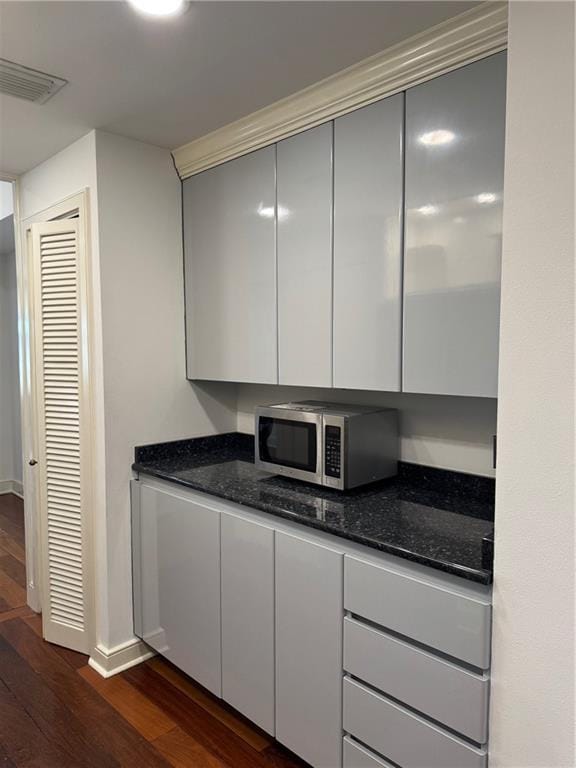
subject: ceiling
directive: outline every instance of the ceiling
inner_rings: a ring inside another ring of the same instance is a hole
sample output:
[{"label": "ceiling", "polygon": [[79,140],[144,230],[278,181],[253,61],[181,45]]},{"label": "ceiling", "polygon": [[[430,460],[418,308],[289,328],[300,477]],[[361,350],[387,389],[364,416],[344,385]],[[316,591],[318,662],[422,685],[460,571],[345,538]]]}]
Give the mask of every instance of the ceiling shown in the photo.
[{"label": "ceiling", "polygon": [[70,83],[44,106],[36,105],[8,96],[0,96],[0,172],[18,174],[31,168],[95,127],[172,149],[319,80],[424,29],[473,7],[476,3],[432,0],[389,2],[311,2],[194,2],[183,16],[158,21],[138,15],[126,2],[42,1],[3,0],[0,4],[0,57],[68,79]]}]

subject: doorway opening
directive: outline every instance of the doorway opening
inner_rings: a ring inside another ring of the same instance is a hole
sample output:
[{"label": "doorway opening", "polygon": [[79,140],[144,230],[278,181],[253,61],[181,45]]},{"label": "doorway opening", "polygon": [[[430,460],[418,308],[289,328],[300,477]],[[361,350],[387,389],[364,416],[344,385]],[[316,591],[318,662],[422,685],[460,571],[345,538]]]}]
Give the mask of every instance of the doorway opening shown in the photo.
[{"label": "doorway opening", "polygon": [[26,610],[27,595],[23,485],[23,473],[19,365],[17,269],[14,218],[14,191],[12,182],[0,181],[0,619],[9,612],[17,614]]},{"label": "doorway opening", "polygon": [[[9,479],[2,487],[2,465],[0,460],[0,623],[2,606],[25,614],[38,613],[35,629],[47,641],[88,654],[93,647],[92,552],[91,526],[92,486],[90,371],[89,342],[90,317],[88,260],[86,256],[87,191],[82,191],[31,217],[21,220],[18,194],[14,194],[14,209],[6,248],[13,270],[7,269],[10,300],[4,300],[2,263],[0,267],[0,454],[9,437],[21,438],[14,448],[17,457],[15,463],[21,479]],[[17,383],[6,390],[14,393],[14,399],[4,407],[2,386],[10,373]],[[12,326],[10,356],[2,354],[2,332]],[[3,562],[17,580],[15,584],[2,574]],[[3,542],[19,565],[4,558]],[[15,423],[14,428],[3,427],[9,416]],[[13,184],[7,184],[11,196]],[[3,321],[10,312],[10,322]]]}]

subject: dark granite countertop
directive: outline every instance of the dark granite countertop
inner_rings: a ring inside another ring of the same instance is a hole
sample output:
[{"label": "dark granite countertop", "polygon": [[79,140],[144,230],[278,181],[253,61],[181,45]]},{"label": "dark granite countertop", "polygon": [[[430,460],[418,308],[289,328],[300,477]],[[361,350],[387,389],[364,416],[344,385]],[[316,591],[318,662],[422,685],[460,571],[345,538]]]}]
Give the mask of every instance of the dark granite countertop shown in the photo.
[{"label": "dark granite countertop", "polygon": [[133,470],[150,475],[342,537],[378,550],[483,584],[491,584],[494,510],[494,479],[400,462],[398,477],[346,492],[341,492],[266,473],[257,469],[253,461],[253,436],[231,433],[223,435],[171,442],[136,448]]}]

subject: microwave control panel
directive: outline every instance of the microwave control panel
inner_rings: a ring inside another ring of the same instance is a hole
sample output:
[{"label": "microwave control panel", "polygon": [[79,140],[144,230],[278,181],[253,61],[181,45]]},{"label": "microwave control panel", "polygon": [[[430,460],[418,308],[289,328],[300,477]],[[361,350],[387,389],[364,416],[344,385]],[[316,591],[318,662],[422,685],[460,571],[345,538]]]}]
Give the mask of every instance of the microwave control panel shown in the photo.
[{"label": "microwave control panel", "polygon": [[324,472],[326,476],[337,478],[341,478],[341,428],[337,426],[326,425],[324,437]]}]

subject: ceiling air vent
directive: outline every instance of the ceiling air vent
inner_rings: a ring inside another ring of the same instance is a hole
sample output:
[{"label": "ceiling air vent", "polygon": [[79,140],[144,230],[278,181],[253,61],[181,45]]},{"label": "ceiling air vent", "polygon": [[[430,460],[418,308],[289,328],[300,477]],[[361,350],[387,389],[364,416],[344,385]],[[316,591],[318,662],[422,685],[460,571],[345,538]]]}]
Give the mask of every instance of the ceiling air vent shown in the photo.
[{"label": "ceiling air vent", "polygon": [[40,104],[45,103],[68,82],[64,79],[29,68],[4,59],[0,58],[0,93],[10,95]]}]

